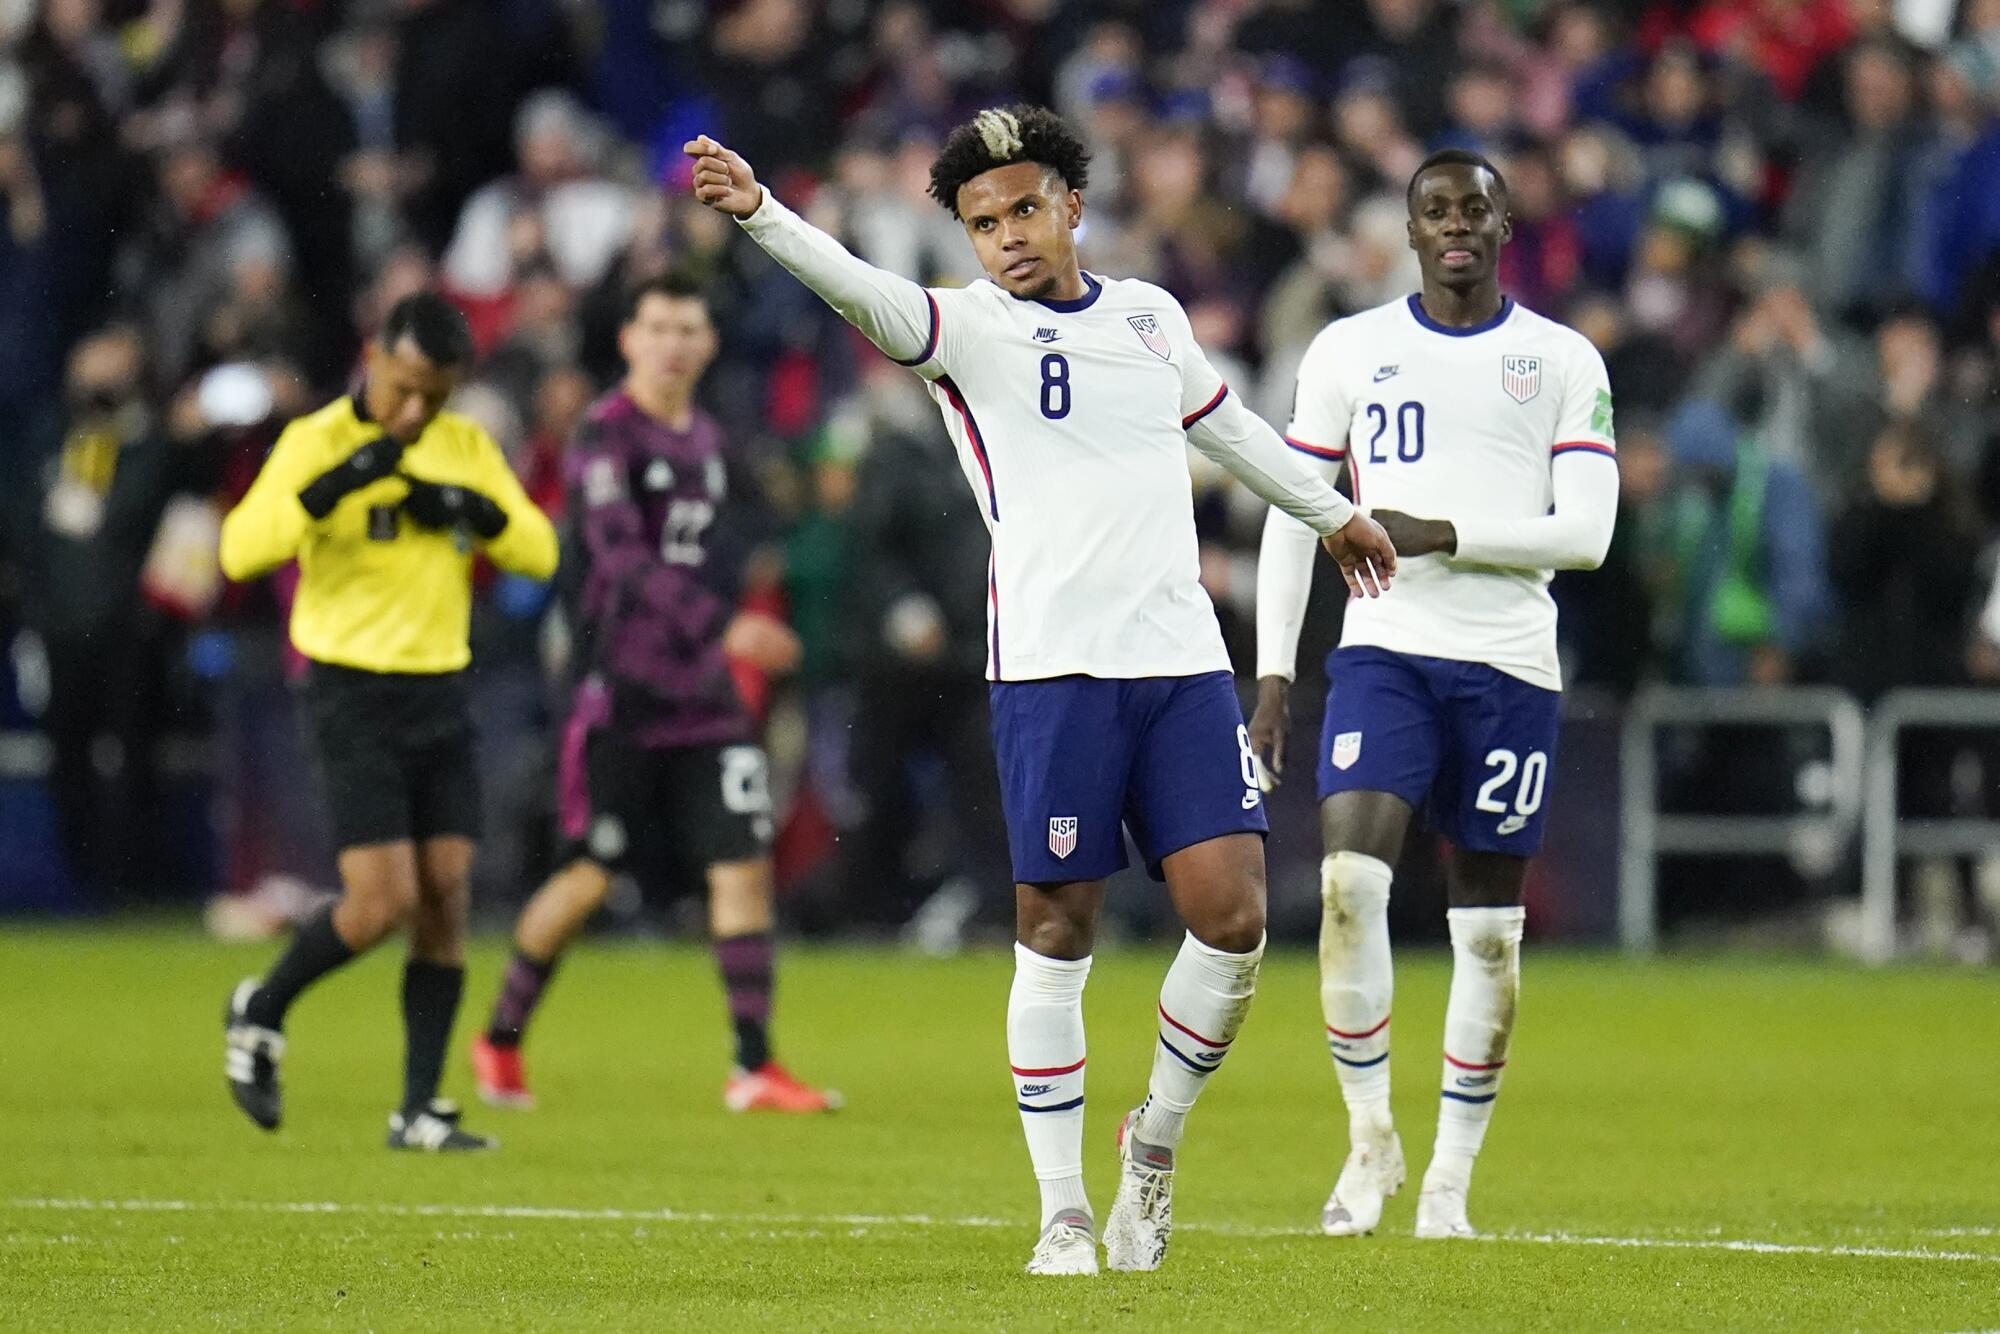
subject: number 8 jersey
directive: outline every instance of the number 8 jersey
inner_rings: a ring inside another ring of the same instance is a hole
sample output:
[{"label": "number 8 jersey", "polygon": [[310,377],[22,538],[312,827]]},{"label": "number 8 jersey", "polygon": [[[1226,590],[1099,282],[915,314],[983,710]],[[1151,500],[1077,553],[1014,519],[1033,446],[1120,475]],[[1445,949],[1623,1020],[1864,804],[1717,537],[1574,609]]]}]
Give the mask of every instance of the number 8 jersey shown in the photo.
[{"label": "number 8 jersey", "polygon": [[1315,532],[1333,533],[1351,518],[1351,507],[1232,396],[1198,346],[1179,302],[1152,283],[1083,275],[1084,293],[1074,300],[1020,300],[985,279],[961,289],[928,289],[868,266],[767,194],[742,227],[894,359],[929,381],[991,536],[988,676],[1004,683],[1080,675],[1111,679],[1192,676],[1231,668],[1211,603],[1201,586],[1187,447],[1194,446]]},{"label": "number 8 jersey", "polygon": [[[1288,443],[1332,471],[1347,462],[1357,506],[1453,522],[1459,537],[1457,554],[1404,558],[1388,596],[1349,602],[1341,644],[1486,664],[1547,690],[1560,690],[1555,605],[1547,590],[1553,569],[1599,563],[1615,516],[1617,486],[1610,386],[1602,358],[1582,334],[1506,301],[1496,318],[1481,326],[1457,330],[1432,322],[1414,296],[1329,324],[1310,345],[1301,364]],[[1263,570],[1267,595],[1260,593],[1260,675],[1292,676],[1304,591],[1270,587],[1279,571]],[[1271,564],[1275,545],[1267,529],[1265,564]]]}]

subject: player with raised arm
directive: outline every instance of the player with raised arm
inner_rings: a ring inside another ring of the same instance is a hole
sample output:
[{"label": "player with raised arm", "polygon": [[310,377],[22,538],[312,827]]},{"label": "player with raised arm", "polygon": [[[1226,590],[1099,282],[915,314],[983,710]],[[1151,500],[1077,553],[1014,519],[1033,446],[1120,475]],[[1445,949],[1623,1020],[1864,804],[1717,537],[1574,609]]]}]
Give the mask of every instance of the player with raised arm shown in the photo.
[{"label": "player with raised arm", "polygon": [[[1301,365],[1289,443],[1333,473],[1344,463],[1357,504],[1370,504],[1405,562],[1393,597],[1350,604],[1330,677],[1317,769],[1323,839],[1322,1003],[1330,1048],[1349,1114],[1352,1148],[1321,1218],[1327,1235],[1367,1234],[1404,1180],[1403,1153],[1390,1116],[1389,1043],[1392,978],[1386,910],[1393,869],[1417,809],[1450,841],[1448,916],[1454,963],[1446,1020],[1439,1125],[1416,1216],[1418,1237],[1474,1236],[1465,1210],[1472,1168],[1494,1106],[1515,1017],[1526,867],[1539,846],[1558,729],[1560,678],[1551,572],[1597,567],[1611,539],[1618,493],[1609,384],[1601,357],[1578,332],[1518,307],[1499,290],[1497,255],[1511,234],[1505,180],[1483,157],[1451,149],[1427,158],[1408,184],[1408,234],[1422,271],[1422,293],[1336,322],[1317,335]],[[1273,510],[1266,525],[1258,581],[1259,697],[1250,735],[1272,776],[1283,771],[1288,699],[1313,564],[1314,535],[1289,515]]]},{"label": "player with raised arm", "polygon": [[771,616],[737,609],[746,568],[759,548],[760,513],[726,459],[722,427],[695,404],[696,387],[716,352],[717,338],[704,292],[691,278],[663,273],[631,291],[618,339],[627,375],[590,408],[565,456],[572,530],[568,583],[576,590],[578,684],[558,755],[557,792],[564,851],[560,867],[524,907],[492,1021],[469,1049],[481,1097],[496,1106],[532,1106],[521,1051],[524,1034],[565,949],[606,899],[615,872],[630,865],[644,824],[665,825],[677,856],[706,879],[713,949],[727,995],[736,1053],[723,1100],[731,1111],[824,1112],[839,1106],[839,1095],[804,1085],[773,1058],[768,1030],[774,983],[772,825],[766,758],[730,671],[732,655],[769,670],[790,670],[799,656],[797,637]]},{"label": "player with raised arm", "polygon": [[932,195],[962,222],[988,278],[961,290],[928,289],[863,263],[768,194],[741,157],[705,136],[686,144],[698,199],[736,218],[753,239],[897,361],[922,375],[939,405],[992,537],[988,598],[990,705],[1017,888],[1016,969],[1006,1024],[1015,1093],[1041,1195],[1041,1232],[1028,1273],[1097,1273],[1095,1222],[1081,1181],[1085,1053],[1082,995],[1106,878],[1125,865],[1124,827],[1189,928],[1161,992],[1149,1094],[1120,1128],[1121,1181],[1104,1236],[1112,1269],[1156,1269],[1169,1243],[1174,1152],[1197,1094],[1226,1055],[1248,1009],[1264,945],[1264,817],[1247,735],[1213,609],[1201,587],[1185,446],[1190,442],[1325,542],[1356,595],[1377,593],[1394,571],[1395,552],[1382,534],[1231,395],[1198,346],[1179,303],[1156,285],[1084,273],[1076,254],[1088,154],[1072,130],[1044,108],[988,109],[950,135],[932,170]]}]

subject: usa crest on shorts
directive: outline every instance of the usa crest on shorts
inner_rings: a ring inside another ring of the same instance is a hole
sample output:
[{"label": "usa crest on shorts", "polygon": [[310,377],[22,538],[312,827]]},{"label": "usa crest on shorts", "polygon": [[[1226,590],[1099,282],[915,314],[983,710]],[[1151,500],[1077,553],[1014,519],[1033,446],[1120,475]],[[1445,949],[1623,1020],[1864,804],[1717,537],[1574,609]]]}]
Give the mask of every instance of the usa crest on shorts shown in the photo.
[{"label": "usa crest on shorts", "polygon": [[1049,821],[1049,833],[1048,844],[1050,852],[1058,859],[1065,859],[1075,850],[1078,833],[1078,817],[1052,817]]},{"label": "usa crest on shorts", "polygon": [[1167,339],[1160,329],[1157,317],[1151,314],[1128,316],[1128,323],[1138,335],[1145,346],[1163,360],[1170,359],[1170,349]]},{"label": "usa crest on shorts", "polygon": [[1525,403],[1537,396],[1541,386],[1541,360],[1538,356],[1510,355],[1502,357],[1502,385],[1505,392],[1518,403]]},{"label": "usa crest on shorts", "polygon": [[1336,769],[1345,770],[1352,767],[1357,761],[1361,752],[1362,733],[1358,731],[1340,733],[1335,737],[1331,753],[1331,762]]}]

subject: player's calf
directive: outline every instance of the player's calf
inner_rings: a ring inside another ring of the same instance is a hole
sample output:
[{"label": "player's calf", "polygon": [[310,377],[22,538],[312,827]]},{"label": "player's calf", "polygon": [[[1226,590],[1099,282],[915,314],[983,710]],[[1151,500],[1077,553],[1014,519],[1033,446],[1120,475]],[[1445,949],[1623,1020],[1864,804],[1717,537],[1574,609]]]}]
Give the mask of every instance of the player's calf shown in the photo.
[{"label": "player's calf", "polygon": [[1321,1230],[1328,1236],[1364,1235],[1378,1226],[1385,1201],[1399,1191],[1405,1176],[1403,1153],[1390,1114],[1390,1019],[1394,985],[1386,917],[1392,869],[1379,858],[1341,850],[1322,862],[1321,995],[1327,1042],[1349,1116],[1350,1150],[1339,1178],[1321,1213]]},{"label": "player's calf", "polygon": [[[1171,1234],[1174,1155],[1189,1114],[1206,1083],[1224,1061],[1249,1011],[1262,958],[1261,937],[1248,952],[1229,952],[1204,943],[1190,931],[1164,981],[1157,1010],[1157,1037],[1147,1099],[1119,1128],[1120,1183],[1105,1233],[1108,1264],[1117,1270],[1153,1270],[1163,1261]],[[1261,931],[1261,903],[1255,921]]]},{"label": "player's calf", "polygon": [[1452,985],[1447,1009],[1439,1120],[1434,1154],[1423,1181],[1416,1232],[1419,1237],[1474,1236],[1465,1211],[1473,1167],[1491,1118],[1506,1063],[1519,994],[1519,952],[1526,910],[1516,907],[1452,908],[1448,914],[1454,957]]}]

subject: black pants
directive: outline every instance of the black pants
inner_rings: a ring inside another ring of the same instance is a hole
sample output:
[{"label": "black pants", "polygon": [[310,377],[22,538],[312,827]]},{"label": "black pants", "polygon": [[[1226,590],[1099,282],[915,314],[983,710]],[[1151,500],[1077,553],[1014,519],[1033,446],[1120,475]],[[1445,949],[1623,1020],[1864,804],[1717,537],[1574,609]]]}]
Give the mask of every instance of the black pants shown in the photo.
[{"label": "black pants", "polygon": [[[865,678],[860,684],[849,759],[850,781],[865,810],[859,826],[846,837],[841,886],[846,909],[854,920],[879,924],[900,923],[939,883],[958,874],[970,878],[987,896],[1011,889],[1006,837],[987,717],[986,682],[978,677],[896,673]],[[942,769],[946,791],[921,786],[927,768],[932,775]]]},{"label": "black pants", "polygon": [[47,640],[51,695],[43,726],[52,750],[50,786],[60,837],[72,873],[90,891],[101,894],[160,890],[172,877],[164,862],[163,813],[158,751],[170,711],[163,636],[157,627],[133,626],[129,631]]}]

